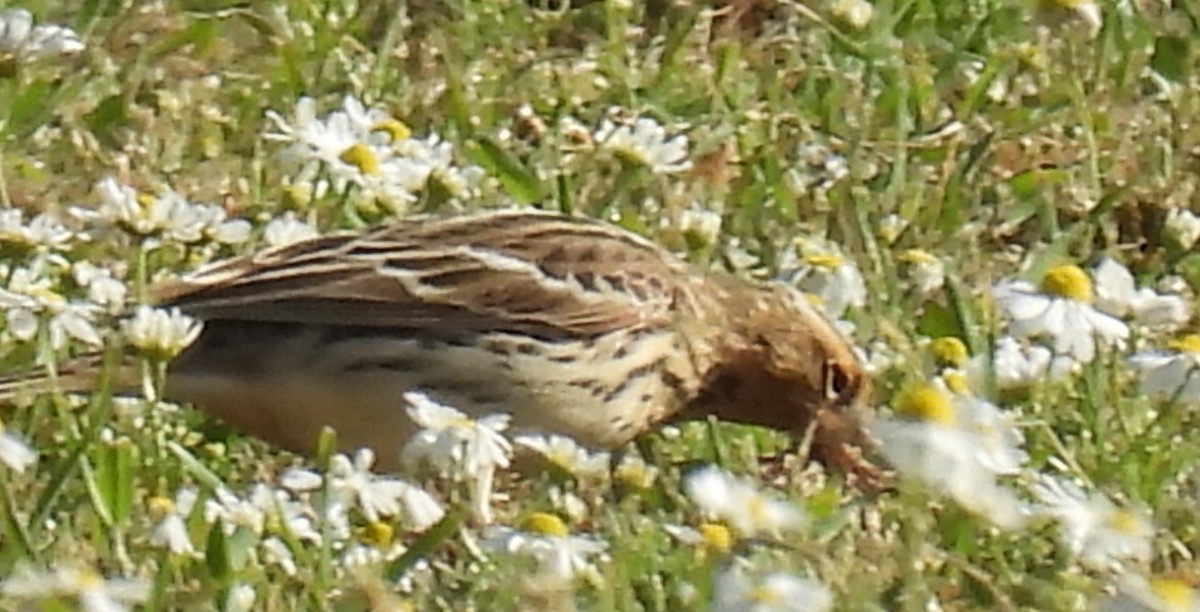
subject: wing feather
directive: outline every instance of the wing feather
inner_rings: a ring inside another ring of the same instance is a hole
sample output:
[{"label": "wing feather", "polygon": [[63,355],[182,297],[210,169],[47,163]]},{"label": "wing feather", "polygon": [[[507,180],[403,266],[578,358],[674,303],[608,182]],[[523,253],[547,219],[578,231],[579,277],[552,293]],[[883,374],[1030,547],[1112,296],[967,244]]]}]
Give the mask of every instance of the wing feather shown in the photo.
[{"label": "wing feather", "polygon": [[229,319],[388,327],[450,332],[511,331],[551,338],[592,337],[617,330],[653,327],[669,322],[681,276],[689,274],[685,263],[634,234],[591,221],[547,213],[505,212],[448,218],[420,217],[403,220],[364,234],[334,234],[266,251],[211,266],[156,290],[157,301],[203,319]]}]

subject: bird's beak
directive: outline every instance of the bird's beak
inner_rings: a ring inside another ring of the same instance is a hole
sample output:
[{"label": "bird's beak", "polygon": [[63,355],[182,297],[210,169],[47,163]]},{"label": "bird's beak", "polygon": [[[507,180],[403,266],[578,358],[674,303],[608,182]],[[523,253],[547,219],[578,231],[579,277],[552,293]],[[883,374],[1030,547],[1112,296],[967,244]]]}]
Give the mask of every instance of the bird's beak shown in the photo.
[{"label": "bird's beak", "polygon": [[867,456],[876,446],[866,433],[861,417],[854,411],[848,411],[843,408],[835,409],[825,408],[818,413],[811,439],[810,455],[822,464],[845,474],[849,484],[865,492],[877,492],[890,488],[891,475],[886,473],[871,461]]}]

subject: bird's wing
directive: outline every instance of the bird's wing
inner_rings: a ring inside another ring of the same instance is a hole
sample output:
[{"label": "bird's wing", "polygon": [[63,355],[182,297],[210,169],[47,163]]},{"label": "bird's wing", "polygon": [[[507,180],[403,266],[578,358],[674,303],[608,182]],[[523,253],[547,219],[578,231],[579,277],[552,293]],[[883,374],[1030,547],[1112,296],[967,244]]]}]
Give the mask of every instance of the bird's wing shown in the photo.
[{"label": "bird's wing", "polygon": [[466,333],[494,330],[525,333],[547,338],[592,337],[616,330],[652,327],[668,322],[681,278],[689,274],[686,264],[640,237],[600,223],[553,214],[526,212],[502,212],[449,218],[413,217],[363,234],[336,234],[283,246],[208,267],[178,281],[158,287],[155,293],[159,304],[178,308],[201,319],[228,319],[363,326]]}]

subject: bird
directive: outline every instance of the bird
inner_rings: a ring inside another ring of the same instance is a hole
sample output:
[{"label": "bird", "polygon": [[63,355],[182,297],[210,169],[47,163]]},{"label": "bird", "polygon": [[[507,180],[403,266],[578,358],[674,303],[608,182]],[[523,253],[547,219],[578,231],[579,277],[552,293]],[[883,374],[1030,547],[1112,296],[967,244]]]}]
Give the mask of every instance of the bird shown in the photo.
[{"label": "bird", "polygon": [[[474,417],[507,412],[514,430],[567,436],[592,449],[615,449],[664,424],[709,417],[779,430],[808,441],[811,457],[863,483],[877,482],[879,473],[863,453],[870,445],[862,426],[872,385],[849,340],[798,291],[786,284],[748,280],[727,273],[698,271],[673,253],[630,231],[587,218],[529,209],[408,217],[365,230],[336,232],[214,263],[152,288],[152,302],[202,321],[200,336],[167,365],[163,398],[193,404],[236,429],[293,452],[313,455],[323,428],[333,428],[340,449],[372,448],[380,469],[399,469],[402,444],[419,430],[405,410],[404,394],[413,390]],[[99,383],[99,358],[65,364],[53,381],[61,392],[86,393]],[[116,388],[139,389],[135,367],[113,377]],[[0,382],[0,398],[31,387],[28,378]]]}]

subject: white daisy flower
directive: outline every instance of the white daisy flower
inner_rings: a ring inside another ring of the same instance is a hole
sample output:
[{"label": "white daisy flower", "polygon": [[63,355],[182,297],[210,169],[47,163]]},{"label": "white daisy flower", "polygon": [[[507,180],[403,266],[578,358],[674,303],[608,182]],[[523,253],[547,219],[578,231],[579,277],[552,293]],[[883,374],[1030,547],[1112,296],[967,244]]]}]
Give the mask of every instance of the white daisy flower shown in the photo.
[{"label": "white daisy flower", "polygon": [[712,612],[820,612],[833,609],[833,596],[829,589],[818,581],[781,572],[770,573],[759,577],[749,576],[744,563],[734,562],[716,576],[714,584]]},{"label": "white daisy flower", "polygon": [[26,224],[22,210],[15,209],[0,210],[0,244],[21,252],[39,249],[52,250],[63,250],[69,248],[76,235],[48,214],[38,214]]},{"label": "white daisy flower", "polygon": [[1023,439],[1007,417],[992,404],[969,396],[953,395],[935,383],[922,383],[902,391],[895,404],[896,418],[879,418],[868,430],[879,442],[880,452],[902,475],[920,480],[935,490],[950,497],[969,511],[979,514],[1001,528],[1016,528],[1025,522],[1027,512],[1014,493],[996,482],[996,476],[1019,473],[1028,456],[1021,447]]},{"label": "white daisy flower", "polygon": [[81,610],[88,612],[115,612],[128,609],[123,603],[137,603],[145,601],[150,596],[150,584],[144,580],[124,579],[106,579],[92,570],[73,567],[60,567],[50,571],[38,570],[23,565],[0,584],[0,595],[24,602],[36,602],[66,598],[74,600]]},{"label": "white daisy flower", "polygon": [[408,404],[408,413],[415,423],[423,428],[406,443],[402,453],[406,460],[412,462],[427,462],[445,474],[470,483],[476,515],[486,523],[491,521],[490,504],[492,484],[496,469],[508,467],[513,445],[501,433],[509,426],[510,415],[489,415],[475,421],[458,410],[437,403],[422,393],[408,391],[404,396]]},{"label": "white daisy flower", "polygon": [[1090,35],[1094,37],[1100,32],[1103,26],[1103,13],[1101,8],[1095,0],[1049,0],[1050,4],[1069,12],[1087,27]]},{"label": "white daisy flower", "polygon": [[688,157],[689,142],[687,136],[680,134],[669,137],[665,128],[653,119],[644,117],[634,119],[632,125],[615,123],[609,119],[604,119],[593,135],[594,140],[602,150],[610,151],[618,157],[635,164],[644,166],[657,174],[670,174],[682,172],[691,168],[692,164]]},{"label": "white daisy flower", "polygon": [[662,528],[674,539],[684,544],[723,555],[731,551],[735,542],[735,537],[726,526],[718,523],[703,523],[695,528],[689,526],[666,523]]},{"label": "white daisy flower", "polygon": [[[885,372],[895,366],[903,363],[903,357],[885,342],[880,340],[874,340],[866,347],[854,345],[852,349],[860,363],[864,366],[864,371],[873,376]],[[851,338],[853,329],[843,329],[838,325],[844,335]],[[840,320],[834,324],[840,324]]]},{"label": "white daisy flower", "polygon": [[514,444],[535,450],[551,463],[574,476],[588,478],[601,478],[607,475],[610,456],[605,452],[591,453],[567,436],[553,434],[544,436],[529,434],[520,434],[513,439]]},{"label": "white daisy flower", "polygon": [[88,300],[103,307],[110,313],[115,314],[124,309],[128,288],[125,283],[113,277],[112,273],[109,269],[95,265],[86,261],[72,262],[71,270],[72,276],[78,285],[87,289],[88,293]]},{"label": "white daisy flower", "polygon": [[939,367],[960,369],[968,362],[969,350],[962,340],[953,336],[945,336],[928,340],[927,349],[934,362]]},{"label": "white daisy flower", "polygon": [[458,463],[464,464],[466,470],[471,472],[492,467],[507,467],[512,450],[511,444],[502,433],[508,426],[510,415],[490,415],[476,421],[456,409],[437,403],[420,392],[407,392],[405,396],[410,417],[425,430],[410,440],[407,451],[428,459],[436,466],[453,467]]},{"label": "white daisy flower", "polygon": [[688,495],[704,514],[728,525],[742,538],[752,538],[764,535],[776,537],[783,533],[801,529],[808,521],[803,511],[790,502],[762,491],[750,481],[735,477],[712,465],[687,475],[685,482],[685,489]]},{"label": "white daisy flower", "polygon": [[1102,612],[1200,612],[1200,597],[1195,588],[1180,580],[1169,578],[1146,578],[1132,573],[1121,575],[1118,593],[1098,609]]},{"label": "white daisy flower", "polygon": [[956,395],[955,406],[957,413],[957,427],[975,435],[979,445],[977,449],[977,460],[983,468],[997,475],[1015,475],[1020,473],[1028,460],[1028,453],[1023,449],[1024,437],[1016,426],[1012,415],[1002,411],[995,405],[982,399],[967,395]]},{"label": "white daisy flower", "polygon": [[37,461],[37,453],[29,444],[20,437],[6,429],[2,421],[0,421],[0,461],[10,469],[17,472],[21,472]]},{"label": "white daisy flower", "polygon": [[453,163],[453,148],[435,135],[422,139],[413,138],[405,125],[381,109],[366,108],[356,99],[347,96],[341,109],[318,119],[313,99],[305,97],[298,101],[292,122],[271,111],[266,114],[279,131],[264,135],[268,139],[291,143],[281,154],[285,162],[295,166],[300,174],[310,175],[315,164],[327,171],[335,191],[342,192],[352,185],[358,189],[362,198],[378,201],[400,211],[426,188],[431,178],[438,179],[455,198],[467,195],[481,177],[483,171],[472,166],[460,167]]},{"label": "white daisy flower", "polygon": [[150,498],[148,502],[151,514],[161,518],[151,535],[150,544],[165,548],[175,554],[191,556],[197,553],[191,541],[186,522],[198,498],[197,490],[192,487],[183,487],[177,492],[174,500],[158,496]]},{"label": "white daisy flower", "polygon": [[245,241],[250,235],[250,224],[242,219],[228,220],[224,209],[216,205],[192,203],[176,192],[167,190],[156,196],[140,195],[132,188],[122,184],[111,177],[106,177],[95,186],[101,205],[94,211],[81,208],[74,209],[75,215],[85,220],[97,219],[117,226],[132,234],[145,237],[154,236],[171,242],[193,244],[208,241],[223,244],[237,244]]},{"label": "white daisy flower", "polygon": [[1028,346],[1009,336],[1004,336],[997,339],[989,365],[987,355],[978,355],[971,358],[965,366],[971,389],[980,390],[985,388],[985,382],[990,368],[995,378],[996,385],[999,390],[1020,389],[1047,382],[1063,380],[1079,369],[1079,364],[1070,357],[1065,355],[1055,356],[1050,349],[1040,346]]},{"label": "white daisy flower", "polygon": [[274,535],[263,540],[260,544],[263,555],[263,561],[269,564],[277,566],[288,576],[295,576],[298,569],[295,561],[295,557],[287,543]]},{"label": "white daisy flower", "polygon": [[[476,166],[458,166],[455,162],[451,143],[443,141],[438,135],[432,134],[424,139],[410,139],[398,144],[397,149],[406,157],[426,170],[426,180],[431,179],[436,180],[453,198],[464,199],[476,194],[478,185],[485,176],[484,170]],[[423,188],[424,182],[416,187]]]},{"label": "white daisy flower", "polygon": [[918,249],[910,249],[900,253],[897,258],[908,265],[908,277],[917,293],[921,295],[927,295],[941,289],[945,282],[945,268],[943,262],[935,256],[925,251]]},{"label": "white daisy flower", "polygon": [[1060,523],[1062,544],[1086,567],[1099,571],[1122,569],[1124,562],[1145,563],[1151,559],[1154,528],[1146,512],[1116,507],[1105,495],[1098,493],[1089,494],[1073,482],[1066,479],[1043,475],[1030,489],[1040,504],[1038,512],[1054,518]]},{"label": "white daisy flower", "polygon": [[649,489],[655,482],[659,474],[658,468],[649,464],[639,455],[633,452],[625,452],[614,470],[613,475],[614,480],[628,487],[642,490]]},{"label": "white daisy flower", "polygon": [[867,28],[874,17],[874,6],[865,0],[835,0],[831,8],[831,13],[840,20],[854,29],[861,31]]},{"label": "white daisy flower", "polygon": [[231,535],[239,529],[246,529],[257,535],[262,535],[266,520],[266,513],[263,506],[255,502],[253,497],[249,500],[245,500],[225,488],[219,488],[215,490],[213,499],[206,500],[204,507],[204,518],[207,523],[215,525],[219,524],[226,535]]},{"label": "white daisy flower", "polygon": [[353,96],[348,95],[343,98],[342,109],[330,115],[344,115],[353,131],[361,140],[382,144],[397,143],[412,138],[411,131],[407,125],[397,119],[390,113],[380,108],[374,107],[368,108],[359,100]]},{"label": "white daisy flower", "polygon": [[860,307],[866,303],[867,294],[863,277],[855,264],[844,256],[835,244],[806,239],[797,241],[797,253],[787,250],[780,264],[781,275],[801,291],[812,297],[818,306],[832,319],[841,319],[849,307]]},{"label": "white daisy flower", "polygon": [[1183,208],[1171,208],[1164,223],[1164,233],[1182,250],[1189,250],[1200,238],[1200,218],[1187,209]]},{"label": "white daisy flower", "polygon": [[96,304],[72,302],[53,290],[51,281],[26,268],[18,268],[10,272],[8,289],[0,289],[0,309],[6,310],[5,316],[9,332],[20,341],[32,341],[39,331],[42,317],[46,317],[50,344],[56,350],[63,349],[70,338],[92,346],[100,346],[103,341],[93,322],[100,309]]},{"label": "white daisy flower", "polygon": [[532,513],[522,524],[520,530],[497,525],[485,531],[485,547],[493,551],[511,554],[520,554],[532,556],[538,563],[540,577],[566,582],[580,575],[598,575],[592,559],[603,559],[607,546],[603,541],[593,538],[572,535],[564,523],[556,516],[545,513]]},{"label": "white daisy flower", "polygon": [[885,216],[879,222],[876,231],[879,238],[889,246],[895,244],[899,238],[909,227],[909,222],[899,215],[893,213]]},{"label": "white daisy flower", "polygon": [[72,29],[56,25],[44,25],[34,26],[32,14],[28,11],[21,9],[0,10],[0,53],[15,56],[19,58],[37,58],[55,55],[63,55],[75,53],[84,49],[84,44]]},{"label": "white daisy flower", "polygon": [[291,468],[284,471],[279,477],[279,484],[284,488],[291,491],[299,493],[310,492],[320,489],[324,483],[324,478],[321,474],[311,470],[299,468]]},{"label": "white daisy flower", "polygon": [[714,244],[720,236],[722,224],[722,217],[719,212],[698,207],[694,205],[684,210],[680,215],[679,224],[680,230],[688,240],[689,244],[697,244],[704,246]]},{"label": "white daisy flower", "polygon": [[424,531],[443,518],[444,511],[439,503],[428,493],[421,488],[399,479],[379,476],[370,470],[374,462],[373,452],[369,449],[360,449],[355,455],[353,462],[345,455],[337,455],[332,459],[329,474],[333,490],[347,500],[348,504],[359,509],[368,521],[377,522],[383,517],[389,517],[403,514],[414,531]]},{"label": "white daisy flower", "polygon": [[293,212],[287,211],[282,216],[274,218],[266,224],[263,236],[264,240],[269,247],[278,247],[317,237],[319,234],[315,227],[303,221],[298,220]]},{"label": "white daisy flower", "polygon": [[1040,289],[1025,281],[1011,280],[996,285],[992,291],[994,298],[1009,320],[1009,331],[1017,337],[1044,336],[1051,341],[1055,354],[1072,356],[1079,363],[1088,363],[1094,360],[1097,340],[1108,346],[1122,346],[1130,331],[1123,322],[1094,308],[1091,304],[1093,298],[1092,281],[1081,269],[1073,265],[1062,265],[1049,270],[1043,278]]},{"label": "white daisy flower", "polygon": [[1200,335],[1188,335],[1168,343],[1168,351],[1149,351],[1133,355],[1126,360],[1141,373],[1140,387],[1143,393],[1154,398],[1165,400],[1178,399],[1179,401],[1192,402],[1200,398]]},{"label": "white daisy flower", "polygon": [[1128,318],[1139,324],[1155,327],[1173,327],[1187,322],[1190,317],[1190,308],[1186,299],[1176,295],[1162,295],[1147,287],[1137,288],[1132,274],[1125,266],[1110,258],[1105,258],[1094,270],[1096,301],[1097,308],[1114,316]]},{"label": "white daisy flower", "polygon": [[194,341],[203,329],[200,322],[176,309],[169,310],[143,305],[138,307],[133,316],[121,324],[127,343],[143,352],[159,359],[168,359],[178,354]]},{"label": "white daisy flower", "polygon": [[[323,540],[322,533],[317,529],[315,509],[306,501],[296,501],[286,491],[272,487],[263,483],[256,483],[248,496],[249,504],[261,510],[265,519],[264,527],[275,534],[286,534],[288,538],[318,544]],[[336,503],[326,508],[323,529],[335,540],[347,538],[350,532],[349,520],[344,511],[344,506]],[[256,520],[252,511],[248,511],[245,515],[252,530]]]},{"label": "white daisy flower", "polygon": [[225,610],[228,612],[249,612],[255,609],[256,593],[254,587],[248,584],[240,583],[235,585],[229,590],[229,594],[225,602]]},{"label": "white daisy flower", "polygon": [[[264,134],[264,139],[292,143],[279,155],[284,161],[301,166],[313,161],[318,161],[334,168],[347,163],[341,157],[357,144],[368,147],[377,143],[366,133],[345,112],[335,112],[322,119],[317,117],[316,102],[312,98],[302,97],[296,103],[291,122],[272,110],[268,110],[266,115],[279,131]],[[377,162],[358,166],[355,170],[370,173],[377,170]]]}]

